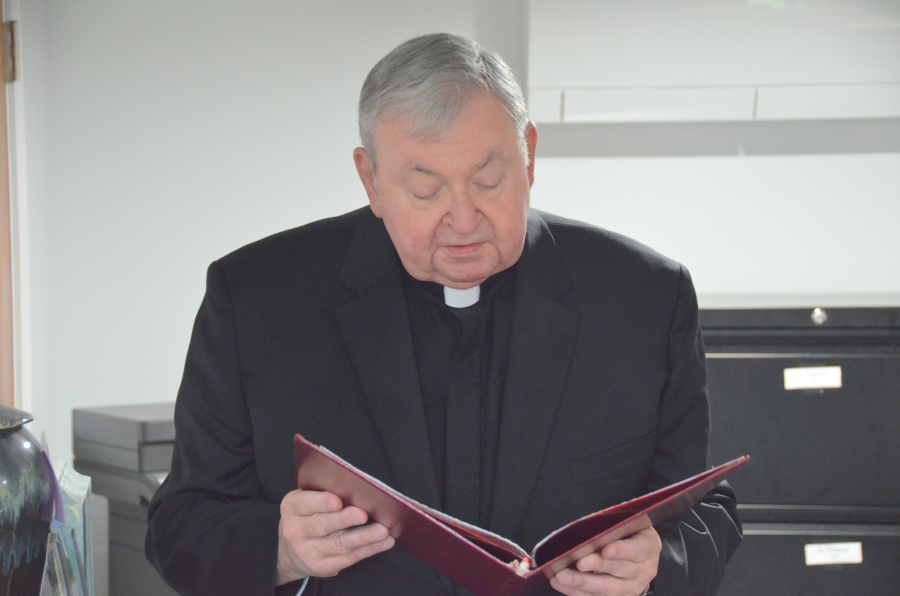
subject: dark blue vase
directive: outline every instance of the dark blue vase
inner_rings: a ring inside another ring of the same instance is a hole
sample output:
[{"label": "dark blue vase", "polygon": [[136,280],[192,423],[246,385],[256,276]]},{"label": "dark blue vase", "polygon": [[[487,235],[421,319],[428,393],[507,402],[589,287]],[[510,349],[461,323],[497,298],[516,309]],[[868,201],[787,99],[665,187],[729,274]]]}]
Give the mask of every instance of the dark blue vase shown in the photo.
[{"label": "dark blue vase", "polygon": [[22,425],[33,419],[29,414],[0,404],[0,596],[39,596],[46,555],[46,549],[53,510],[54,478],[52,469],[38,442]]}]

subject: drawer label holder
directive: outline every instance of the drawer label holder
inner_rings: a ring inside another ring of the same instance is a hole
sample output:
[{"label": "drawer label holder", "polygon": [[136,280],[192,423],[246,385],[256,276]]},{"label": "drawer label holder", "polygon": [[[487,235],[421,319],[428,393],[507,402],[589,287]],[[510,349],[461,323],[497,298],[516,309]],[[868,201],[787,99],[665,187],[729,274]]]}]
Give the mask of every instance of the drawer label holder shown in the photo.
[{"label": "drawer label holder", "polygon": [[840,366],[821,366],[817,367],[810,367],[788,368],[784,368],[784,390],[836,389],[842,387],[842,371]]},{"label": "drawer label holder", "polygon": [[848,542],[844,543],[805,544],[805,557],[807,566],[826,565],[857,564],[861,564],[863,559],[861,542]]}]

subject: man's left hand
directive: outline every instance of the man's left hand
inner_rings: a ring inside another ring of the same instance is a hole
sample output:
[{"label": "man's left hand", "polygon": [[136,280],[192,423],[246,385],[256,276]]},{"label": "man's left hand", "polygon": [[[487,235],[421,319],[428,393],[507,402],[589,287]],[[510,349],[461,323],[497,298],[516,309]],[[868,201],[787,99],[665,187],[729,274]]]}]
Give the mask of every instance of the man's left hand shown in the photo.
[{"label": "man's left hand", "polygon": [[565,569],[550,580],[551,586],[558,591],[568,596],[639,596],[643,594],[656,574],[661,550],[661,541],[657,533],[652,527],[628,538],[611,543],[598,552],[587,555],[576,563],[577,570]]}]

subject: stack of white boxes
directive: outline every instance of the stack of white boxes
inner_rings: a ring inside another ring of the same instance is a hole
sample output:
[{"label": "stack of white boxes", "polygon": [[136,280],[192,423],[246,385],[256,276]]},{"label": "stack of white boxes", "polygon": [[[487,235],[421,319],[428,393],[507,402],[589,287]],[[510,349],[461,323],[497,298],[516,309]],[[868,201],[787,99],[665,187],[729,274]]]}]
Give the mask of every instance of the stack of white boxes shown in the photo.
[{"label": "stack of white boxes", "polygon": [[147,510],[150,499],[165,478],[170,467],[175,435],[174,422],[174,402],[76,409],[73,413],[75,470],[92,478],[93,493],[105,496],[109,501],[109,596],[175,596],[175,592],[166,586],[144,556],[144,541],[147,530]]}]

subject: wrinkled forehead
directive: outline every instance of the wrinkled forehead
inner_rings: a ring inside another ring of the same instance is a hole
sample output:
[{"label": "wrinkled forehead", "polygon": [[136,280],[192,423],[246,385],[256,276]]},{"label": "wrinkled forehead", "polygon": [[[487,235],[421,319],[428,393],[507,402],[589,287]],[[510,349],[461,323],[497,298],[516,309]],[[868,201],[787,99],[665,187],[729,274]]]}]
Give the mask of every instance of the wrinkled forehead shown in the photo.
[{"label": "wrinkled forehead", "polygon": [[385,124],[393,124],[404,131],[404,136],[411,140],[424,143],[437,142],[456,132],[474,113],[472,107],[480,98],[486,98],[493,104],[501,107],[509,130],[517,135],[521,144],[523,144],[523,135],[516,130],[515,122],[508,109],[499,97],[489,91],[484,91],[457,96],[458,101],[447,102],[443,105],[432,104],[428,109],[414,109],[409,106],[395,105],[386,108],[376,122],[373,132],[373,149],[377,155],[381,147],[381,132]]}]

